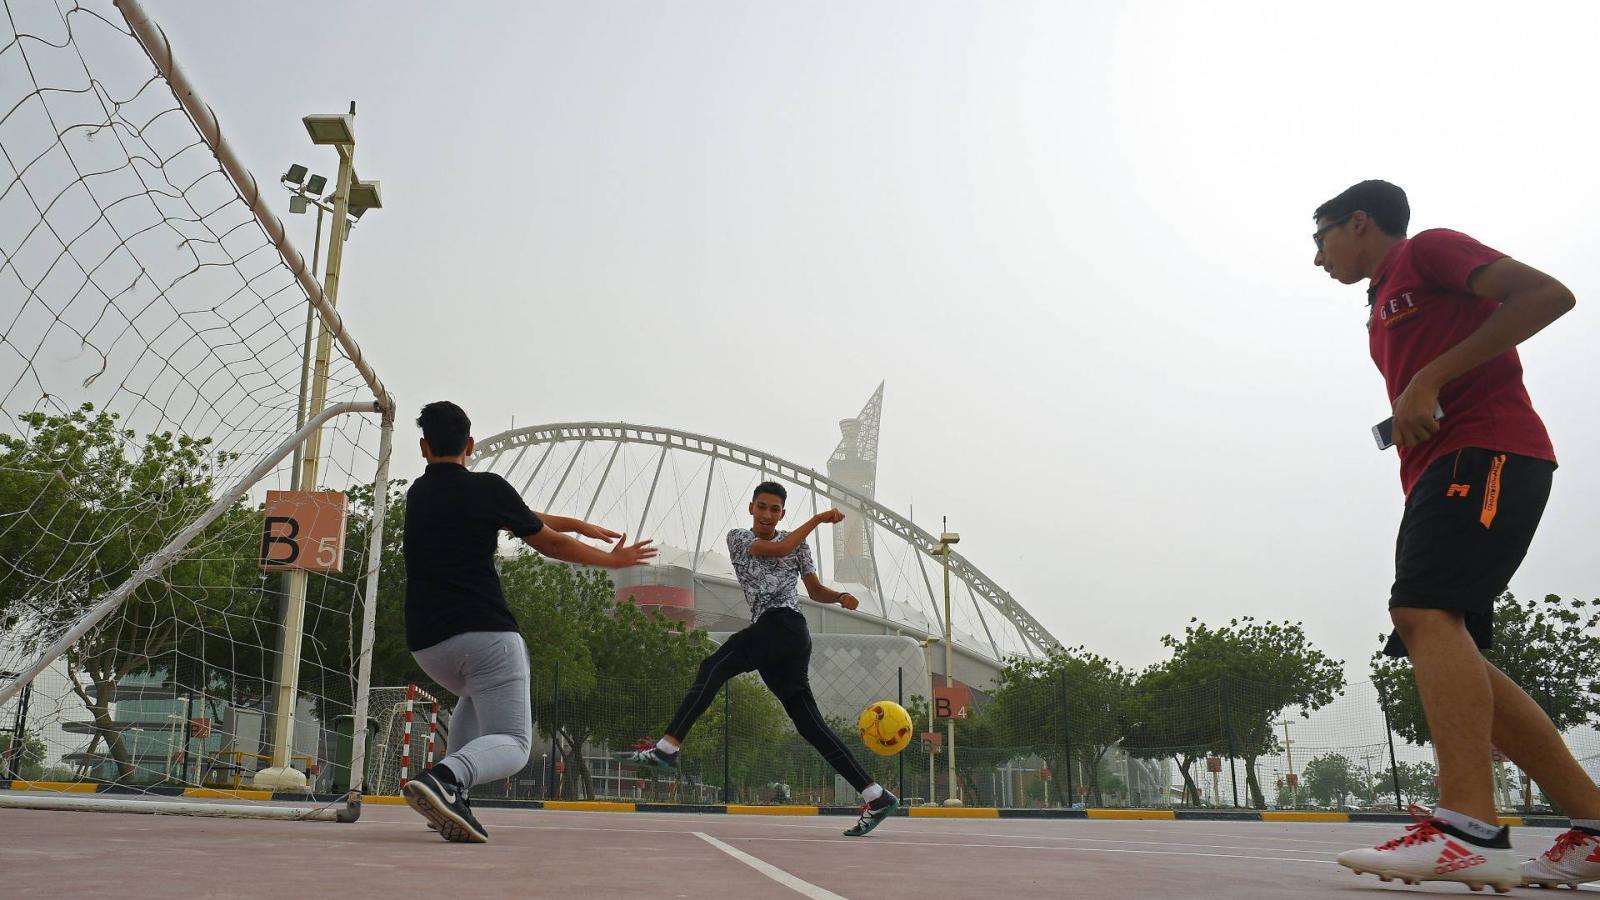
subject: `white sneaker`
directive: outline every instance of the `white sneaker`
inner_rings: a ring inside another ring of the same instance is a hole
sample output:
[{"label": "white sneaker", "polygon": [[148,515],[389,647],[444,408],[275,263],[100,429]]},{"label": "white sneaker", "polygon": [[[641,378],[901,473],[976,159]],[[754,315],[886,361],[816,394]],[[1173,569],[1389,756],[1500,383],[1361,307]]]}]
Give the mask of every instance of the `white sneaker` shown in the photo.
[{"label": "white sneaker", "polygon": [[1556,887],[1564,885],[1576,889],[1580,884],[1600,880],[1600,837],[1582,829],[1574,828],[1557,838],[1552,848],[1541,856],[1521,864],[1522,882],[1524,886]]},{"label": "white sneaker", "polygon": [[1502,894],[1523,883],[1520,862],[1509,842],[1509,829],[1504,828],[1489,842],[1481,843],[1441,820],[1418,816],[1404,836],[1373,848],[1348,851],[1339,855],[1337,862],[1359,874],[1374,873],[1384,882],[1399,879],[1408,884],[1433,881],[1465,883],[1475,892],[1489,885]]}]

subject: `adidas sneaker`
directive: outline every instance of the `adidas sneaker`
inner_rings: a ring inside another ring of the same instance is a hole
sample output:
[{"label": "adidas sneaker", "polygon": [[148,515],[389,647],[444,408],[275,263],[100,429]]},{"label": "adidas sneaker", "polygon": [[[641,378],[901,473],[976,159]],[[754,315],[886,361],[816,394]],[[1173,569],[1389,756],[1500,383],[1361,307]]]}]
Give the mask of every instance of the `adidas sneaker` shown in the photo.
[{"label": "adidas sneaker", "polygon": [[1375,847],[1348,851],[1339,855],[1337,862],[1359,874],[1375,874],[1384,882],[1398,879],[1408,884],[1432,881],[1465,883],[1475,891],[1489,885],[1502,894],[1521,884],[1523,877],[1518,859],[1510,845],[1508,828],[1502,828],[1492,840],[1481,841],[1438,819],[1416,815],[1416,822],[1406,827],[1406,835]]}]

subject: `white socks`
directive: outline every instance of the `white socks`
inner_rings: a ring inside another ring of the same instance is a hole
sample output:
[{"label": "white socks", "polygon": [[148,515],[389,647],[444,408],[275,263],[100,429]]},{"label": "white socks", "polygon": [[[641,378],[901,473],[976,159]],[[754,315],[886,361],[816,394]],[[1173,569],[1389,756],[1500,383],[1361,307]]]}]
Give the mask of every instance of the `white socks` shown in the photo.
[{"label": "white socks", "polygon": [[669,743],[667,739],[664,737],[659,739],[656,745],[656,749],[662,752],[670,755],[675,754],[679,751],[679,747]]},{"label": "white socks", "polygon": [[1436,807],[1432,812],[1433,817],[1444,821],[1470,836],[1485,841],[1494,839],[1499,833],[1501,827],[1497,824],[1490,824],[1458,812],[1441,807]]},{"label": "white socks", "polygon": [[884,791],[880,784],[874,783],[865,788],[860,794],[865,802],[870,803],[876,800],[883,795]]}]

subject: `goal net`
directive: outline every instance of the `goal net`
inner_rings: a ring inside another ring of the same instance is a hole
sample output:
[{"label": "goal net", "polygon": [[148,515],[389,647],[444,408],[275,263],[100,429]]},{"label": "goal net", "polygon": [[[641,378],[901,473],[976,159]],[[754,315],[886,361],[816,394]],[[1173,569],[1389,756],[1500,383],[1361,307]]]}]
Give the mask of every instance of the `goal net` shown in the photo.
[{"label": "goal net", "polygon": [[396,796],[410,778],[445,755],[449,724],[449,711],[431,694],[415,685],[400,687],[374,687],[370,691],[372,719],[375,729],[369,766],[365,782],[367,795]]},{"label": "goal net", "polygon": [[[348,737],[365,710],[371,631],[368,600],[378,563],[392,402],[268,206],[287,194],[265,195],[224,142],[215,117],[177,66],[163,36],[132,0],[0,0],[0,438],[0,711],[2,803],[12,805],[53,792],[163,801],[161,811],[325,817],[361,786],[361,743]],[[326,364],[307,366],[307,310],[314,312],[329,350]],[[299,553],[304,510],[312,502],[318,543]],[[312,464],[295,467],[295,449],[310,435],[321,436]],[[280,563],[289,556],[319,571],[263,569],[263,556]],[[295,770],[263,791],[260,770],[275,766]],[[320,407],[305,394],[306,378],[326,386]],[[295,487],[331,493],[268,498]],[[301,802],[282,807],[285,789]]]}]

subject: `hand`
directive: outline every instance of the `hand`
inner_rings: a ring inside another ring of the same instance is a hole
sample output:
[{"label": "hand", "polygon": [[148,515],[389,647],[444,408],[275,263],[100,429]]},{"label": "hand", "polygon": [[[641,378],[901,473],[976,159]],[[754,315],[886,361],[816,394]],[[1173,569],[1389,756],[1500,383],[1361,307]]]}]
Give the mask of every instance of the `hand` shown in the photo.
[{"label": "hand", "polygon": [[836,509],[831,509],[824,512],[819,513],[813,518],[820,524],[835,524],[843,521],[845,517],[843,513]]},{"label": "hand", "polygon": [[600,540],[607,543],[611,543],[621,537],[622,535],[604,527],[581,521],[576,521],[574,529],[575,533],[584,537]]},{"label": "hand", "polygon": [[608,567],[613,568],[624,568],[643,564],[656,556],[658,552],[657,548],[650,546],[654,541],[648,540],[642,541],[632,545],[627,544],[626,535],[618,535],[619,540],[616,547],[608,554],[609,558]]},{"label": "hand", "polygon": [[1393,438],[1397,446],[1407,448],[1419,445],[1432,437],[1439,430],[1440,426],[1434,414],[1438,401],[1439,387],[1419,372],[1393,403]]},{"label": "hand", "polygon": [[838,604],[844,608],[850,610],[854,610],[858,608],[859,602],[851,593],[841,593],[837,599]]}]

